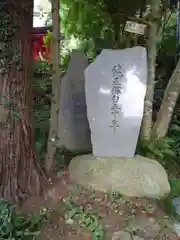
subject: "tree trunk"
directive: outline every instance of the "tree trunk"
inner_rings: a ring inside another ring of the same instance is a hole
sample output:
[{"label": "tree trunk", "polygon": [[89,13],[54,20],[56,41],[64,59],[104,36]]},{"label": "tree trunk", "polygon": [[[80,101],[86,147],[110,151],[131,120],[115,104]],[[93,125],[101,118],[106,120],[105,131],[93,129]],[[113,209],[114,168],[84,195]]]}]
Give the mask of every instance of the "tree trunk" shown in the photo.
[{"label": "tree trunk", "polygon": [[33,1],[29,0],[25,1],[21,0],[9,0],[0,2],[0,10],[1,14],[0,23],[1,33],[4,32],[1,36],[1,44],[2,50],[0,54],[1,63],[0,70],[1,70],[0,79],[0,145],[0,197],[17,202],[24,200],[32,193],[39,195],[42,189],[42,182],[46,179],[36,159],[34,148],[34,143],[32,137],[32,128],[30,122],[30,112],[28,107],[30,102],[31,93],[29,90],[30,85],[29,70],[32,49],[31,48],[31,43],[30,34],[32,27],[32,19]]},{"label": "tree trunk", "polygon": [[152,133],[151,138],[153,139],[157,139],[165,136],[168,130],[172,117],[173,113],[180,90],[180,58],[175,69],[172,75],[166,88],[161,106],[157,116],[157,118],[152,130]]},{"label": "tree trunk", "polygon": [[112,46],[112,48],[117,49],[121,49],[122,45],[121,47],[122,43],[121,34],[121,30],[119,20],[119,18],[117,22],[117,18],[115,18],[114,22],[113,26],[114,24],[114,38]]},{"label": "tree trunk", "polygon": [[45,162],[45,167],[48,173],[53,167],[55,154],[56,152],[56,147],[58,139],[57,140],[58,130],[58,125],[59,107],[59,103],[60,99],[59,95],[60,85],[60,74],[61,76],[60,67],[60,20],[59,11],[60,7],[59,0],[56,0],[52,1],[52,13],[53,29],[52,50],[53,73],[52,80],[52,96],[51,107],[50,124],[49,135],[48,139],[47,152]]},{"label": "tree trunk", "polygon": [[141,138],[144,139],[149,139],[151,134],[152,126],[152,116],[153,106],[154,90],[155,80],[156,60],[157,51],[156,48],[159,28],[161,15],[160,14],[161,0],[152,0],[151,3],[151,18],[147,43],[148,61],[148,73],[147,90],[145,98],[144,107],[144,113],[141,130]]}]

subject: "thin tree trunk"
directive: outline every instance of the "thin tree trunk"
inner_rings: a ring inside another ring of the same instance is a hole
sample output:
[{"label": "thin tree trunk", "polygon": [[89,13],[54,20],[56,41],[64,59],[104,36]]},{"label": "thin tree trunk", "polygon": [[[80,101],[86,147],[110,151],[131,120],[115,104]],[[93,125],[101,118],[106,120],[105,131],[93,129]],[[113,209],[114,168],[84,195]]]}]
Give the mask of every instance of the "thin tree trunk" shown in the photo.
[{"label": "thin tree trunk", "polygon": [[114,25],[114,35],[113,48],[116,49],[121,49],[122,45],[121,47],[122,40],[121,37],[120,33],[121,34],[120,24],[116,23]]},{"label": "thin tree trunk", "polygon": [[[17,202],[24,200],[32,193],[39,195],[42,189],[42,183],[45,177],[36,159],[34,148],[34,143],[32,137],[32,130],[30,122],[30,112],[28,107],[30,98],[26,96],[30,96],[29,88],[31,79],[28,78],[29,74],[28,66],[31,65],[29,60],[31,59],[31,43],[30,34],[32,26],[32,19],[33,1],[14,0],[9,0],[0,3],[0,11],[6,19],[10,18],[10,22],[6,22],[1,17],[0,22],[3,21],[0,25],[7,33],[3,32],[4,42],[1,40],[4,45],[3,51],[10,50],[4,62],[4,66],[1,66],[0,83],[0,137],[0,197]],[[11,36],[12,26],[16,24],[15,31]],[[6,34],[9,33],[8,43],[6,39]],[[20,69],[20,65],[23,67]]]},{"label": "thin tree trunk", "polygon": [[149,139],[151,134],[152,126],[152,118],[153,104],[154,92],[155,78],[156,62],[156,58],[157,52],[156,47],[158,39],[159,21],[161,17],[160,14],[160,8],[161,0],[152,0],[151,3],[151,19],[149,29],[149,33],[147,42],[148,60],[148,73],[147,90],[145,98],[144,107],[144,114],[141,129],[141,138],[144,139]]},{"label": "thin tree trunk", "polygon": [[159,112],[158,112],[156,121],[153,127],[152,132],[151,138],[153,139],[157,139],[165,136],[167,133],[172,117],[176,103],[177,100],[179,95],[180,89],[180,58],[175,69],[172,75],[166,88],[161,106]]},{"label": "thin tree trunk", "polygon": [[45,162],[45,167],[48,173],[50,171],[53,166],[55,154],[56,152],[56,147],[58,139],[57,140],[58,130],[58,125],[59,107],[59,103],[60,99],[59,95],[60,81],[60,74],[61,76],[60,67],[60,18],[59,13],[60,5],[59,0],[56,0],[52,1],[52,12],[53,30],[52,51],[53,72],[52,81],[52,96],[51,107],[50,124],[49,135],[48,139],[47,152]]}]

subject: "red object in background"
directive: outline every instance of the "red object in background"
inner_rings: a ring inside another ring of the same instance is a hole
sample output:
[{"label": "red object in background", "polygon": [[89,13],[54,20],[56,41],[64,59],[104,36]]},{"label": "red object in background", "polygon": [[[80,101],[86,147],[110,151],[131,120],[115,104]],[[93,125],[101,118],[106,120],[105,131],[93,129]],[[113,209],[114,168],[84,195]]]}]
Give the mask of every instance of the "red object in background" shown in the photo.
[{"label": "red object in background", "polygon": [[50,61],[49,57],[50,55],[51,49],[45,46],[44,45],[43,38],[47,31],[52,29],[52,27],[48,27],[50,26],[46,27],[33,28],[32,36],[33,50],[33,59],[36,60],[45,60]]}]

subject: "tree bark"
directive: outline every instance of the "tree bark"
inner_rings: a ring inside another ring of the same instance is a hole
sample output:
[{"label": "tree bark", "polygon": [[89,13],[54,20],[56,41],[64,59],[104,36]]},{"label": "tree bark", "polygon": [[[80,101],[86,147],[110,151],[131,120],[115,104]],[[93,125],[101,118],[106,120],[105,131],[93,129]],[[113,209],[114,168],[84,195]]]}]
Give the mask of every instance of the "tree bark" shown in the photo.
[{"label": "tree bark", "polygon": [[151,139],[158,139],[166,136],[166,134],[168,131],[169,125],[171,121],[175,106],[179,95],[180,89],[180,58],[175,69],[170,79],[166,88],[161,106],[159,111],[157,115],[157,118],[152,130]]},{"label": "tree bark", "polygon": [[59,104],[60,98],[59,94],[60,86],[60,74],[61,76],[60,67],[60,18],[59,13],[60,5],[59,0],[56,0],[52,1],[52,13],[53,29],[52,50],[53,75],[52,78],[52,96],[51,107],[50,124],[48,141],[46,158],[45,161],[45,167],[47,172],[49,172],[53,167],[55,154],[56,152],[56,147],[58,139],[57,140],[58,130],[58,126],[59,108]]},{"label": "tree bark", "polygon": [[[8,42],[8,50],[14,52],[4,59],[1,53],[0,58],[5,60],[5,68],[1,66],[0,83],[0,147],[0,197],[17,202],[24,200],[31,194],[39,195],[42,189],[42,185],[46,178],[39,165],[36,158],[32,136],[32,127],[30,123],[30,113],[29,104],[31,100],[30,92],[31,80],[29,77],[31,54],[32,52],[30,34],[32,27],[33,0],[29,0],[25,1],[21,0],[9,0],[0,3],[0,10],[2,15],[11,19],[6,30],[9,34],[6,43]],[[14,33],[10,35],[13,29],[14,25],[16,25]],[[0,28],[3,28],[3,23],[1,23]],[[4,20],[0,18],[0,22]]]},{"label": "tree bark", "polygon": [[141,129],[141,138],[144,139],[150,139],[152,127],[152,118],[153,104],[154,92],[155,78],[156,62],[156,58],[157,52],[156,47],[158,39],[159,21],[161,17],[160,13],[161,1],[162,0],[152,0],[151,3],[151,19],[149,27],[149,31],[147,43],[148,61],[148,73],[147,90],[145,98],[144,107],[144,114]]}]

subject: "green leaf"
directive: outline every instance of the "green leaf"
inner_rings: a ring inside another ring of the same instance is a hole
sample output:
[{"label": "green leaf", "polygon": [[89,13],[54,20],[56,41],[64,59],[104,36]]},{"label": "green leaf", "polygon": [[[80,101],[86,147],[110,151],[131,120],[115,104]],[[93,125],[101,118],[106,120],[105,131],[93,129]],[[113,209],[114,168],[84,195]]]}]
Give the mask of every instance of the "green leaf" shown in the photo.
[{"label": "green leaf", "polygon": [[75,215],[79,213],[79,209],[77,208],[72,208],[68,213],[68,217],[71,218],[75,217]]},{"label": "green leaf", "polygon": [[63,176],[64,174],[64,172],[62,171],[60,171],[56,173],[56,176],[59,178]]},{"label": "green leaf", "polygon": [[[1,200],[0,203],[0,239],[17,239],[30,240],[35,239],[34,236],[37,235],[38,229],[40,226],[44,217],[44,215],[38,214],[31,217],[22,215],[16,211],[16,206],[14,205],[10,202]],[[31,238],[27,237],[25,239],[25,235],[30,236],[31,236]]]},{"label": "green leaf", "polygon": [[172,124],[170,128],[171,131],[175,131],[180,132],[180,126],[179,126],[176,124]]},{"label": "green leaf", "polygon": [[170,149],[165,149],[163,152],[164,155],[169,155],[167,156],[175,157],[177,155]]},{"label": "green leaf", "polygon": [[169,183],[171,187],[171,190],[173,194],[175,193],[179,195],[180,197],[180,180],[172,179],[171,180],[170,178]]}]

